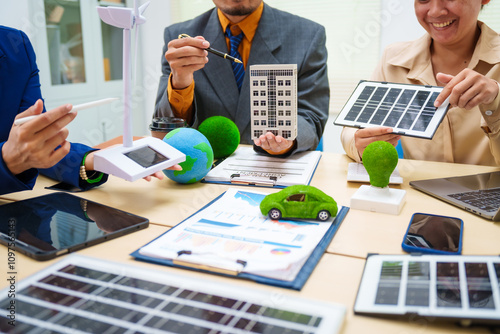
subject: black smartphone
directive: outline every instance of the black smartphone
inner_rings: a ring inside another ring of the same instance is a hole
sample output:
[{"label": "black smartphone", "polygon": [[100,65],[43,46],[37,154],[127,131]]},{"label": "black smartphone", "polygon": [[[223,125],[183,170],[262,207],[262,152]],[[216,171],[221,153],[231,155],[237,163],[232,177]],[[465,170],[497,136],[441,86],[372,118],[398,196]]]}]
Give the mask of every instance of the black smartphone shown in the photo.
[{"label": "black smartphone", "polygon": [[403,250],[409,253],[451,254],[461,254],[462,248],[463,222],[460,218],[421,213],[415,213],[412,217],[402,243]]},{"label": "black smartphone", "polygon": [[0,206],[0,216],[4,223],[0,225],[0,242],[12,250],[18,251],[37,260],[48,260],[60,255],[81,249],[148,227],[150,221],[143,217],[138,216],[88,200],[66,193],[53,193],[51,194],[5,204]]}]

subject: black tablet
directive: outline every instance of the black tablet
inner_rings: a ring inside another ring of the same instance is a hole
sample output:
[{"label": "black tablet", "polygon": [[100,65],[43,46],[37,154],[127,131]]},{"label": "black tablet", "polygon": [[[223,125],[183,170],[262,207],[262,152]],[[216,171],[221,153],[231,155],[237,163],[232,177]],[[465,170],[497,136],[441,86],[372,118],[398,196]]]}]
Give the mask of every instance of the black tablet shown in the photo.
[{"label": "black tablet", "polygon": [[13,250],[17,251],[37,260],[48,260],[60,255],[81,249],[145,228],[150,224],[148,219],[66,193],[54,193],[51,194],[10,203],[0,206],[0,215],[2,222],[0,226],[0,242]]}]

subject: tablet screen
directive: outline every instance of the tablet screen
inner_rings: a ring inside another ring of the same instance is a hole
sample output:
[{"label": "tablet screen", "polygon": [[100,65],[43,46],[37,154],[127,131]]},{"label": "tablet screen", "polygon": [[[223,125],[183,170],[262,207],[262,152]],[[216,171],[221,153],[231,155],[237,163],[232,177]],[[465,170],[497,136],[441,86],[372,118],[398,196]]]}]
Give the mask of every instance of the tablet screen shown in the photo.
[{"label": "tablet screen", "polygon": [[0,206],[0,216],[7,220],[7,224],[0,224],[0,240],[4,244],[38,260],[44,260],[79,249],[119,236],[123,235],[148,226],[148,220],[144,218],[66,193],[55,193],[11,203]]}]

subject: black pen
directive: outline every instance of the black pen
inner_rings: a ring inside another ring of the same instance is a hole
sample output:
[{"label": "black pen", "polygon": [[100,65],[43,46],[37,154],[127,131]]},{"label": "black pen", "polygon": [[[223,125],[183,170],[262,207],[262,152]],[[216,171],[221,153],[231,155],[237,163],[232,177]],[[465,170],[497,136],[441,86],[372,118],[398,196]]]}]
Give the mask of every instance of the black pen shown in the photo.
[{"label": "black pen", "polygon": [[[242,63],[242,61],[228,54],[221,51],[216,50],[210,47],[206,49],[205,50],[216,55],[224,58],[235,62],[238,63]],[[179,38],[183,38],[190,37],[189,35],[185,34],[181,34],[177,37]]]}]

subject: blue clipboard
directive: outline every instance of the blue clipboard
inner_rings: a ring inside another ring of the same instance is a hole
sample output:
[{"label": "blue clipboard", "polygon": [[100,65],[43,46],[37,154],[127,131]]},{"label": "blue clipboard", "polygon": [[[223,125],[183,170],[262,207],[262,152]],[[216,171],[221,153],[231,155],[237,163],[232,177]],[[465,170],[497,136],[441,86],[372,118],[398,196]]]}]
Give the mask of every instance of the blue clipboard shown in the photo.
[{"label": "blue clipboard", "polygon": [[[302,267],[300,271],[292,281],[288,281],[265,277],[248,273],[242,272],[235,274],[230,274],[224,271],[214,269],[212,270],[197,268],[191,266],[175,263],[173,259],[162,259],[144,255],[139,252],[140,248],[129,255],[133,257],[137,260],[169,266],[182,268],[220,275],[228,277],[234,277],[251,280],[258,283],[297,290],[301,290],[333,238],[348,212],[350,207],[342,207],[337,214],[330,227]],[[223,196],[223,193],[199,210],[200,211],[206,208]],[[162,236],[163,234],[146,244],[145,246],[153,242]],[[186,220],[182,220],[177,226],[183,223]],[[164,233],[169,233],[169,231]]]}]

